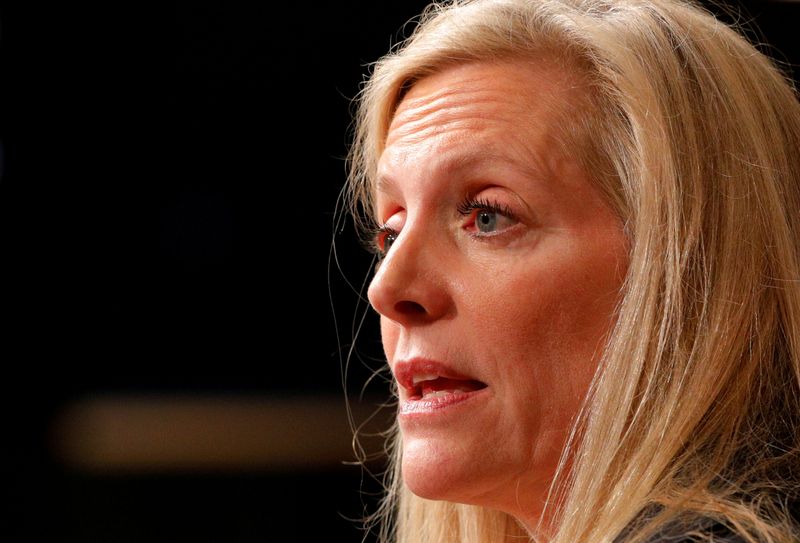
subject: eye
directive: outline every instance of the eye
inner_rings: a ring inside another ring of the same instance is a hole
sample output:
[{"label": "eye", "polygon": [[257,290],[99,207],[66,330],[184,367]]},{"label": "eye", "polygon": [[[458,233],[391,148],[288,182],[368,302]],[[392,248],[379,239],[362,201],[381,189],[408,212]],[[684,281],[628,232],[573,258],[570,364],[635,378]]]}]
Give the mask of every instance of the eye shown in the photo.
[{"label": "eye", "polygon": [[385,255],[390,249],[392,245],[397,238],[397,233],[393,231],[390,231],[385,233],[383,237],[382,250]]},{"label": "eye", "polygon": [[512,226],[518,222],[514,214],[507,206],[481,198],[466,198],[458,207],[459,214],[466,216],[475,216],[467,226],[475,225],[476,235],[486,234],[491,235],[502,231]]},{"label": "eye", "polygon": [[498,222],[499,212],[483,210],[477,213],[475,220],[476,229],[484,233],[489,233],[495,231]]},{"label": "eye", "polygon": [[372,236],[372,241],[370,250],[382,257],[386,255],[397,238],[400,233],[386,225],[384,225],[375,229]]}]

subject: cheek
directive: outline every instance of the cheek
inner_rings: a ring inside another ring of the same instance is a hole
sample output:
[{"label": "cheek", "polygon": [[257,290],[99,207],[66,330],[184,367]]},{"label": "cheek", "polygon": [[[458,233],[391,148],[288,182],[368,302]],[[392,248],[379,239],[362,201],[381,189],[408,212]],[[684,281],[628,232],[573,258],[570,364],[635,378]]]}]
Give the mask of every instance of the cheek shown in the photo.
[{"label": "cheek", "polygon": [[611,325],[624,270],[618,264],[618,260],[606,251],[586,251],[586,247],[562,245],[546,259],[541,251],[536,260],[522,261],[507,269],[509,273],[485,277],[480,295],[472,309],[474,329],[482,330],[480,341],[485,345],[494,345],[500,350],[489,357],[497,361],[497,370],[512,373],[517,383],[530,381],[532,387],[554,399],[560,393],[581,396],[595,370],[605,337]]}]

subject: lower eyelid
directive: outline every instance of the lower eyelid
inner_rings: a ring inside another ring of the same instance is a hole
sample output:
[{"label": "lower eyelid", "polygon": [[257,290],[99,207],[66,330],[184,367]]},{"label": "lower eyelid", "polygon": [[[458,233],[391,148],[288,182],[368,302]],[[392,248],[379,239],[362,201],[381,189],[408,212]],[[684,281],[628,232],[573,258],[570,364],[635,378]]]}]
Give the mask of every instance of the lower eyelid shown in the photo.
[{"label": "lower eyelid", "polygon": [[505,229],[497,231],[491,232],[470,231],[469,234],[474,237],[487,238],[492,238],[501,236],[506,234],[510,232],[514,227],[510,227]]},{"label": "lower eyelid", "polygon": [[520,229],[523,225],[517,220],[515,223],[501,230],[487,233],[478,231],[477,229],[467,231],[468,235],[474,239],[490,240],[490,239],[508,236],[514,236],[518,234]]}]

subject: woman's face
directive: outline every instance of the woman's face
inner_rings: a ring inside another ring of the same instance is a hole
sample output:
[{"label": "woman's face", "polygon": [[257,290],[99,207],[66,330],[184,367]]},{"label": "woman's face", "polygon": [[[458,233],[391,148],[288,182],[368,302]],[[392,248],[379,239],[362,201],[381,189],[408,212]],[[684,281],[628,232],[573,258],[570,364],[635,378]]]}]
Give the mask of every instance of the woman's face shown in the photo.
[{"label": "woman's face", "polygon": [[379,164],[378,218],[385,226],[377,238],[378,245],[388,250],[369,288],[369,301],[380,314],[384,350],[398,385],[404,480],[411,490],[422,497],[482,505],[504,510],[523,519],[537,515],[572,422],[595,371],[610,326],[627,264],[627,245],[621,223],[601,197],[573,153],[562,152],[554,142],[577,96],[561,69],[517,63],[494,64],[474,63],[453,67],[417,82],[403,99],[393,119]]}]

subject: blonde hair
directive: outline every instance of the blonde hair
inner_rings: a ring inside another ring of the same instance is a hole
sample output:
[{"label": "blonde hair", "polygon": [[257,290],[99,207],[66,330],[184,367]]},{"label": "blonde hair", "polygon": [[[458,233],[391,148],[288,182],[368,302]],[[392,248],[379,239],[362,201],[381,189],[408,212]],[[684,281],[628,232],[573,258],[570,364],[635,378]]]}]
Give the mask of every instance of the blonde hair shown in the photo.
[{"label": "blonde hair", "polygon": [[[630,241],[630,261],[615,324],[599,368],[565,449],[549,500],[555,514],[551,543],[640,542],[674,533],[712,540],[700,521],[717,523],[749,542],[789,543],[800,536],[788,509],[800,486],[800,173],[800,105],[792,86],[774,64],[734,31],[694,4],[668,0],[473,0],[430,5],[410,38],[377,63],[360,96],[347,195],[359,225],[372,221],[374,175],[394,109],[413,82],[453,64],[507,60],[555,62],[581,78],[585,99],[570,112],[561,144],[576,155],[621,218]],[[475,506],[422,500],[403,487],[399,466],[399,445],[380,516],[382,540],[414,543],[520,541],[531,537],[509,515]]]}]

